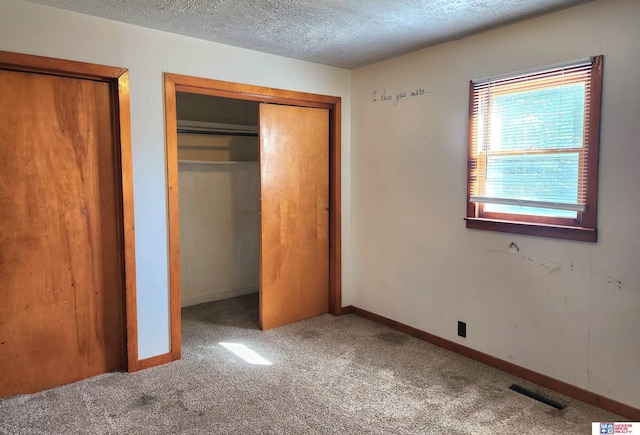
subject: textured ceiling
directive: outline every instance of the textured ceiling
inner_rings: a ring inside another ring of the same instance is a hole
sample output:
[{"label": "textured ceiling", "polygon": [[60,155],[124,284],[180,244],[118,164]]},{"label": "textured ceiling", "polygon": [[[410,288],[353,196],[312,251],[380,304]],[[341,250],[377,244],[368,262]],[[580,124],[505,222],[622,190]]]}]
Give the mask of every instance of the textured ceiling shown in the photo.
[{"label": "textured ceiling", "polygon": [[491,28],[594,0],[165,0],[28,0],[33,2],[230,45],[335,66],[352,69]]}]

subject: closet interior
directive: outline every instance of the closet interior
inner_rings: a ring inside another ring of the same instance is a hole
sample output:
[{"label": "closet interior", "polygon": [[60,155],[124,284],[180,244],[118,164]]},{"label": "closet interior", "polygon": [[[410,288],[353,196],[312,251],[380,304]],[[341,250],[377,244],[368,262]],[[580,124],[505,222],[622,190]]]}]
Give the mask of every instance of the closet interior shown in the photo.
[{"label": "closet interior", "polygon": [[179,214],[180,228],[180,273],[181,303],[182,307],[259,292],[260,192],[258,121],[258,102],[178,92],[176,98],[178,133]]}]

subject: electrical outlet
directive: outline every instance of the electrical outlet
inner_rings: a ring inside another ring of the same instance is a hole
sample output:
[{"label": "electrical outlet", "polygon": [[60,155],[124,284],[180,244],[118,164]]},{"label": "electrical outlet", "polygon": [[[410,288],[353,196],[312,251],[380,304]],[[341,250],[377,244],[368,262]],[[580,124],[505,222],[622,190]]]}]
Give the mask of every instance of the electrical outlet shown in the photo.
[{"label": "electrical outlet", "polygon": [[458,321],[458,336],[467,338],[466,337],[466,322]]}]

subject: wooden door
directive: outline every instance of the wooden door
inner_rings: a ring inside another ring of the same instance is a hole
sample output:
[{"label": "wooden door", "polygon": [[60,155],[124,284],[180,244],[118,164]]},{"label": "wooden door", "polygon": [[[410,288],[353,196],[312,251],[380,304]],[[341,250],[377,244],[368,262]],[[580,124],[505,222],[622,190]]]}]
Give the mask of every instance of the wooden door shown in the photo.
[{"label": "wooden door", "polygon": [[122,208],[117,147],[114,135],[114,113],[111,84],[105,82],[33,73],[2,70],[0,74],[0,226],[0,390],[0,397],[38,391],[125,367],[124,290]]},{"label": "wooden door", "polygon": [[268,329],[294,322],[328,312],[329,258],[328,246],[329,240],[328,184],[329,134],[328,110],[324,109],[262,104],[260,108],[261,233],[260,321],[262,329]]}]

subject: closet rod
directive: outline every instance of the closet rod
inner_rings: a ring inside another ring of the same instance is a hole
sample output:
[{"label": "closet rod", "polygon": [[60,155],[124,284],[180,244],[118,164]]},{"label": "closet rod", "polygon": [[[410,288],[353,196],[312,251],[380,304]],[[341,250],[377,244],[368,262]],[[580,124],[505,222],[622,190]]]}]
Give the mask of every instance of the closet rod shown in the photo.
[{"label": "closet rod", "polygon": [[203,135],[226,136],[232,136],[253,137],[258,137],[258,133],[246,132],[235,132],[203,130],[198,130],[178,129],[177,132],[179,134],[196,134]]},{"label": "closet rod", "polygon": [[180,120],[177,120],[177,132],[183,134],[198,134],[234,136],[243,136],[258,137],[258,127],[253,125],[228,124],[224,123],[206,122],[198,121]]}]

